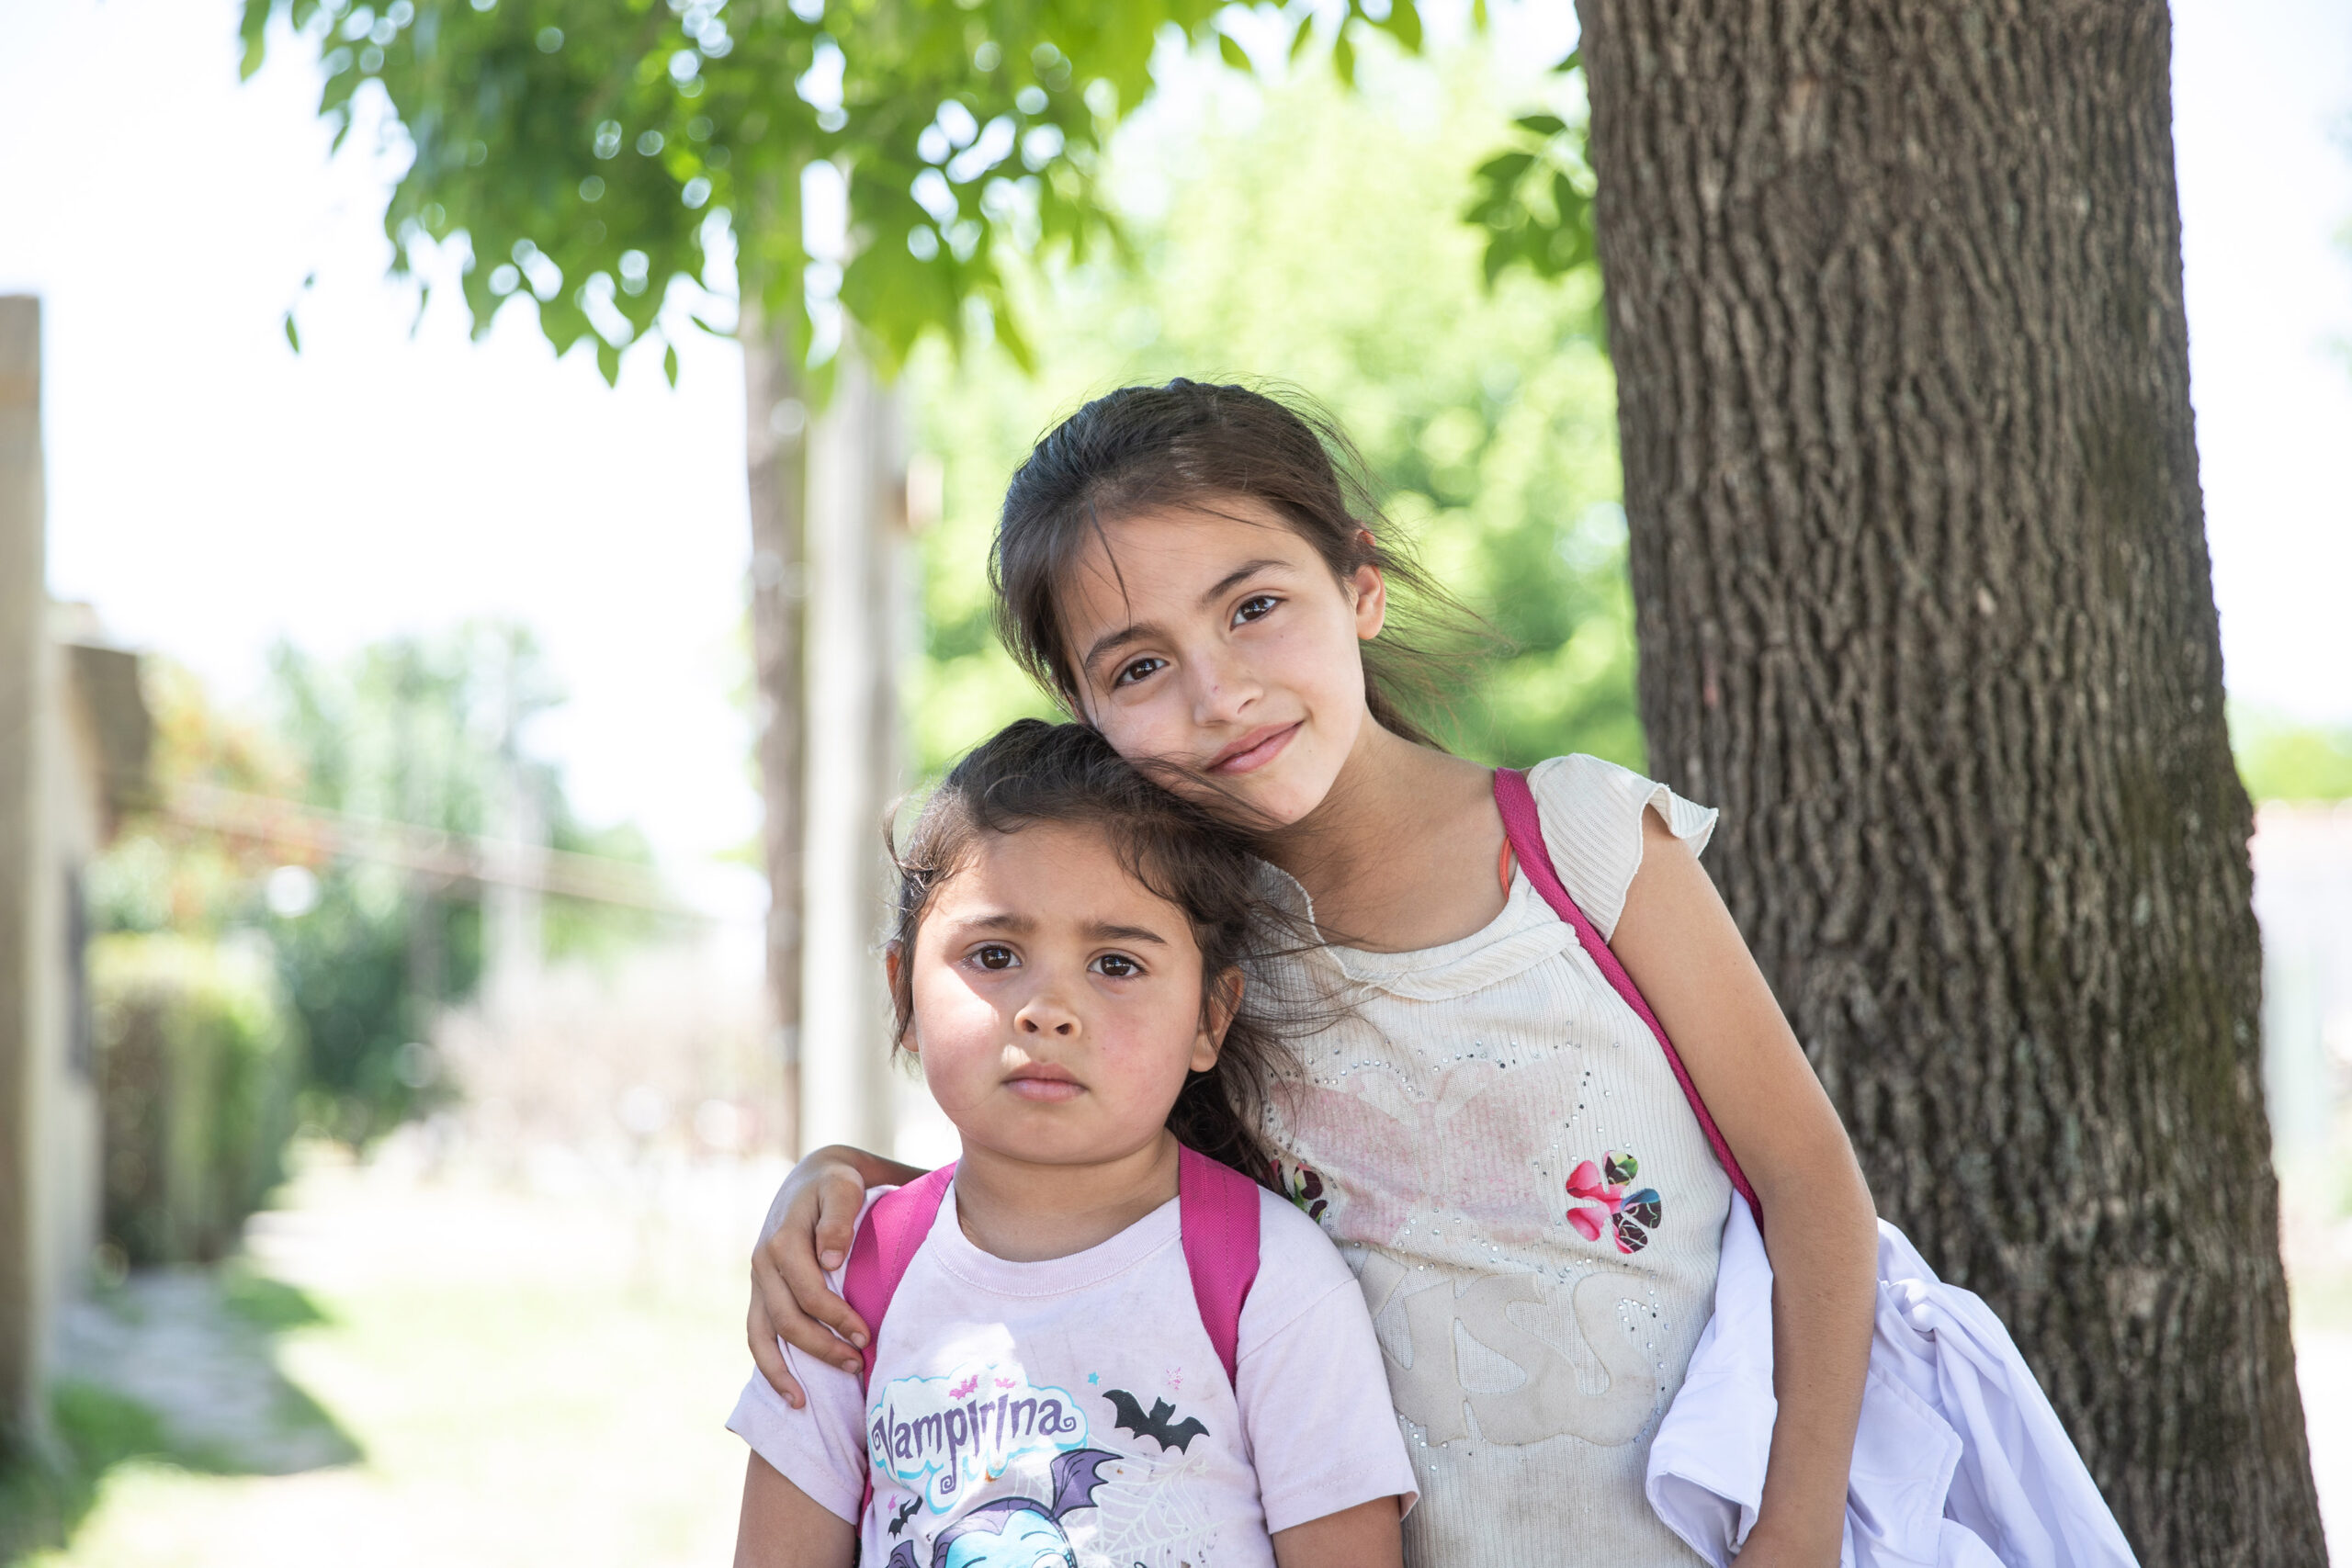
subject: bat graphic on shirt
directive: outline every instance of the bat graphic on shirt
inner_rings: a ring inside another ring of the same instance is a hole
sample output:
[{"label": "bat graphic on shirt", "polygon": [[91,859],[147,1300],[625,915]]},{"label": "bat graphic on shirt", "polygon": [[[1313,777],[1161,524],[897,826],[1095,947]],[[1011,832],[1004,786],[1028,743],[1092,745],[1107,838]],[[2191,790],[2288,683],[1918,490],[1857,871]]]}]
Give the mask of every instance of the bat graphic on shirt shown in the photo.
[{"label": "bat graphic on shirt", "polygon": [[1165,1399],[1155,1399],[1150,1414],[1146,1415],[1135,1394],[1124,1390],[1106,1390],[1102,1396],[1114,1406],[1117,1428],[1154,1439],[1164,1450],[1170,1448],[1186,1450],[1193,1438],[1208,1434],[1208,1428],[1195,1416],[1170,1424],[1175,1408]]},{"label": "bat graphic on shirt", "polygon": [[920,1506],[921,1498],[910,1497],[902,1507],[895,1512],[888,1524],[888,1533],[893,1539],[900,1535],[908,1520]]}]

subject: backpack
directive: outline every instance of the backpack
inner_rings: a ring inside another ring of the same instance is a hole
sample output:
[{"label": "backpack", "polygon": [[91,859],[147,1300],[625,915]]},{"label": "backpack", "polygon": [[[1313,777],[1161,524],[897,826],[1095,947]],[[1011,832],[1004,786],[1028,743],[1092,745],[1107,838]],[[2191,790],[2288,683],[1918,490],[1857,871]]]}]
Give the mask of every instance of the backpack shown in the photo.
[{"label": "backpack", "polygon": [[[1179,1148],[1179,1217],[1181,1238],[1197,1309],[1230,1384],[1238,1388],[1238,1331],[1240,1314],[1260,1269],[1260,1186],[1233,1169],[1181,1145]],[[844,1269],[841,1294],[869,1327],[859,1378],[862,1393],[870,1383],[878,1341],[888,1306],[914,1256],[929,1235],[956,1166],[952,1162],[877,1199],[865,1213]],[[858,1524],[873,1498],[870,1464]]]}]

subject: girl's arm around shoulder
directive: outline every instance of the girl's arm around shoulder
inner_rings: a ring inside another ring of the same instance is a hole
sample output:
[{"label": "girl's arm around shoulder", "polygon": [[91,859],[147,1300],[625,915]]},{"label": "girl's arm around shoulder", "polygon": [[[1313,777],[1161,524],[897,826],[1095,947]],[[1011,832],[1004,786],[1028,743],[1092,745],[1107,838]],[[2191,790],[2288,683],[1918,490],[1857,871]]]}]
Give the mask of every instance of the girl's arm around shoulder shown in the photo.
[{"label": "girl's arm around shoulder", "polygon": [[1400,1519],[1419,1495],[1369,1314],[1350,1267],[1320,1229],[1284,1200],[1261,1190],[1260,1269],[1238,1325],[1238,1402],[1257,1473],[1261,1502],[1281,1568],[1401,1563]]},{"label": "girl's arm around shoulder", "polygon": [[752,1262],[752,1290],[747,1321],[747,1341],[756,1367],[784,1401],[797,1407],[805,1391],[779,1346],[779,1341],[854,1373],[867,1328],[827,1281],[826,1274],[842,1267],[869,1188],[902,1184],[922,1174],[912,1168],[844,1145],[829,1145],[808,1153],[790,1171],[773,1201]]},{"label": "girl's arm around shoulder", "polygon": [[[752,1450],[746,1474],[736,1557],[737,1568],[844,1568],[852,1562],[868,1470],[864,1427],[864,1394],[858,1375],[786,1347],[776,1354],[805,1394],[797,1404],[788,1402],[763,1373],[750,1375],[726,1424]],[[819,1278],[836,1290],[840,1282],[838,1271]]]},{"label": "girl's arm around shoulder", "polygon": [[1851,1450],[1867,1365],[1876,1293],[1875,1210],[1844,1129],[1723,901],[1690,847],[1652,809],[1643,815],[1643,855],[1610,944],[1659,1019],[1757,1194],[1774,1280],[1774,1373],[1779,1404],[1761,1509],[1743,1555],[1743,1568],[1784,1562],[1834,1565],[1838,1557]]}]

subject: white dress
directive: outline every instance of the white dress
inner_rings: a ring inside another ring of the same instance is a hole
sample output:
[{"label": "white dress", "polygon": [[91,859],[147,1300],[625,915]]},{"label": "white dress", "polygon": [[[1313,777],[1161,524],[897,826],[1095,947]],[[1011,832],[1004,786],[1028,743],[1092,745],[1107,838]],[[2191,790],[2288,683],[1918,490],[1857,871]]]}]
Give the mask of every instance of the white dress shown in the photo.
[{"label": "white dress", "polygon": [[[1690,1565],[1699,1560],[1658,1518],[1643,1494],[1648,1448],[1710,1314],[1730,1189],[1656,1041],[1521,873],[1496,920],[1463,941],[1404,954],[1328,948],[1276,961],[1265,978],[1287,991],[1337,990],[1350,1008],[1340,1021],[1298,1043],[1304,1077],[1281,1086],[1268,1117],[1285,1189],[1340,1245],[1370,1305],[1422,1496],[1404,1529],[1413,1568]],[[1529,775],[1559,877],[1604,937],[1612,932],[1642,853],[1643,812],[1654,804],[1679,838],[1702,848],[1715,815],[1613,763],[1577,755],[1542,762]],[[1270,868],[1275,896],[1311,915],[1298,885]]]}]

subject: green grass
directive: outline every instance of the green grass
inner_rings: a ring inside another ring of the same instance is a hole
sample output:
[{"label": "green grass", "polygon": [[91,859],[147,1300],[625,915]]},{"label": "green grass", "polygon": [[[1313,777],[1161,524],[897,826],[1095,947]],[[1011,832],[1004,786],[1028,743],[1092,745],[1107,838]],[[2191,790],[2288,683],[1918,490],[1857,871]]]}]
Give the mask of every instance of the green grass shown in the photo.
[{"label": "green grass", "polygon": [[17,1451],[0,1459],[0,1563],[17,1564],[36,1550],[62,1543],[96,1505],[105,1475],[114,1467],[140,1457],[169,1453],[171,1444],[164,1423],[152,1408],[95,1383],[66,1380],[51,1391],[51,1438],[40,1449]]},{"label": "green grass", "polygon": [[[656,1568],[727,1560],[743,1471],[743,1448],[722,1426],[750,1364],[742,1342],[745,1247],[777,1172],[629,1178],[608,1172],[570,1197],[538,1196],[474,1176],[430,1179],[330,1163],[299,1179],[273,1224],[285,1239],[213,1277],[221,1316],[267,1342],[281,1402],[245,1425],[348,1434],[344,1460],[266,1473],[219,1452],[194,1451],[119,1410],[110,1461],[85,1482],[70,1547],[39,1555],[26,1568],[261,1568],[332,1562],[348,1568],[424,1562],[458,1568],[565,1563],[567,1568]],[[170,1315],[151,1290],[144,1307],[151,1320]]]}]

